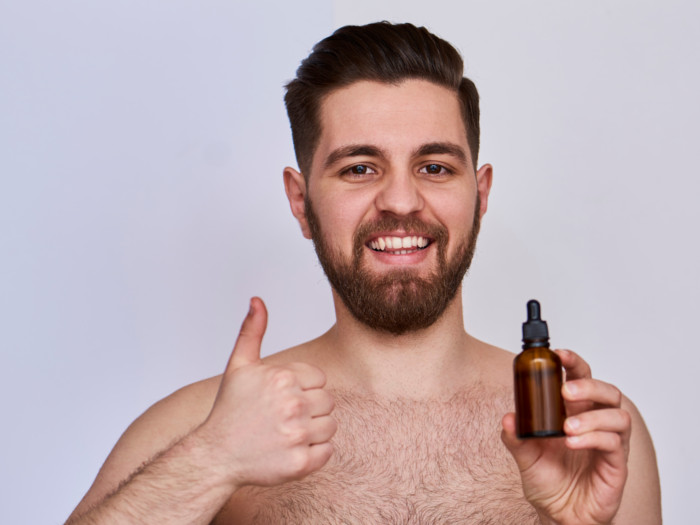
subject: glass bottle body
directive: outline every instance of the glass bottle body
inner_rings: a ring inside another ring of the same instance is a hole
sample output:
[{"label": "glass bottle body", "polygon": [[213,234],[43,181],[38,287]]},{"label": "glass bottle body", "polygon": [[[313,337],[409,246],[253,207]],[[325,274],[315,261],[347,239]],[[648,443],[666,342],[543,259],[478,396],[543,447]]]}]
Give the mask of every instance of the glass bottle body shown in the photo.
[{"label": "glass bottle body", "polygon": [[565,408],[561,392],[563,378],[561,361],[558,356],[547,347],[540,346],[525,349],[516,357],[513,364],[514,370],[515,401],[516,413],[516,431],[519,438],[564,436],[563,424],[566,417]]}]

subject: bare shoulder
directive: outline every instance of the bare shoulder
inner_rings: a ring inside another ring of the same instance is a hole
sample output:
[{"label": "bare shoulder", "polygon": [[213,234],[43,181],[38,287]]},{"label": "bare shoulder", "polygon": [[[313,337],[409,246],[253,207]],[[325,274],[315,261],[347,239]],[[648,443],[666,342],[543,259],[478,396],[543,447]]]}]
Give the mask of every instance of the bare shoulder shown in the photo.
[{"label": "bare shoulder", "polygon": [[91,487],[73,514],[78,514],[91,507],[116,490],[122,482],[143,465],[201,424],[206,418],[210,411],[217,393],[220,377],[213,377],[183,387],[150,407],[127,428],[107,458]]},{"label": "bare shoulder", "polygon": [[652,439],[640,412],[631,400],[623,396],[622,406],[630,415],[632,420],[628,466],[629,471],[622,502],[617,517],[616,523],[630,523],[655,525],[662,524],[660,482],[655,451]]},{"label": "bare shoulder", "polygon": [[470,344],[477,358],[478,367],[484,383],[511,390],[513,381],[513,370],[512,365],[515,354],[511,352],[479,340],[470,336]]},{"label": "bare shoulder", "polygon": [[327,343],[324,338],[325,334],[317,338],[286,349],[267,356],[263,358],[263,362],[268,365],[277,366],[284,366],[293,363],[300,362],[318,366],[324,361],[324,357],[328,355],[327,348]]}]

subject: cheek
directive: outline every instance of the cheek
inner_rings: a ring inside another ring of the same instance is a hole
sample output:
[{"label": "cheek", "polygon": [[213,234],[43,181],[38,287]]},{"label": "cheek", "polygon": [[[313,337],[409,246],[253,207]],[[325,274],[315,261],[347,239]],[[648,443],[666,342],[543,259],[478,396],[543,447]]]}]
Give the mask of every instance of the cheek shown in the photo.
[{"label": "cheek", "polygon": [[466,232],[470,231],[473,223],[474,215],[476,211],[477,203],[476,193],[462,192],[456,190],[452,192],[444,192],[440,195],[435,196],[433,210],[437,220],[447,227],[449,231],[458,234],[462,229]]},{"label": "cheek", "polygon": [[366,212],[366,207],[360,199],[354,199],[346,194],[337,194],[327,193],[322,199],[311,196],[320,226],[327,243],[343,248],[348,242],[352,242],[353,236],[364,219]]}]

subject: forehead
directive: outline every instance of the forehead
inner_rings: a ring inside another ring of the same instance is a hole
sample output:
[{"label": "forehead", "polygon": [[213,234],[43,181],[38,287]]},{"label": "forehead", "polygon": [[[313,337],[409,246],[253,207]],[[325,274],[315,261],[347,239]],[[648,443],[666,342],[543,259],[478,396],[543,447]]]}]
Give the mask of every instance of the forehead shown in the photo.
[{"label": "forehead", "polygon": [[338,148],[349,145],[372,145],[396,155],[415,150],[423,144],[439,142],[448,142],[461,145],[468,152],[467,136],[457,94],[452,90],[425,80],[410,79],[397,84],[388,84],[370,81],[360,81],[332,92],[323,99],[320,109],[321,134],[312,164],[315,170],[330,153]]}]

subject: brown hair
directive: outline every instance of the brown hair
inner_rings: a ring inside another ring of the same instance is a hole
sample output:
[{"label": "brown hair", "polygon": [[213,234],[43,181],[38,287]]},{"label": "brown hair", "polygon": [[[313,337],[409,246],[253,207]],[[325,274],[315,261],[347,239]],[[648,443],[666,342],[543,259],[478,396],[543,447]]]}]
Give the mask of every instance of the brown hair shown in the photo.
[{"label": "brown hair", "polygon": [[458,96],[473,162],[476,166],[479,147],[479,97],[474,82],[463,76],[463,62],[459,53],[452,45],[421,27],[410,24],[392,24],[384,21],[361,26],[344,26],[314,46],[312,53],[303,60],[296,73],[296,78],[286,85],[285,102],[292,130],[292,136],[298,164],[306,179],[321,132],[319,114],[322,99],[333,90],[364,80],[395,84],[409,78],[424,79],[455,91]]}]

